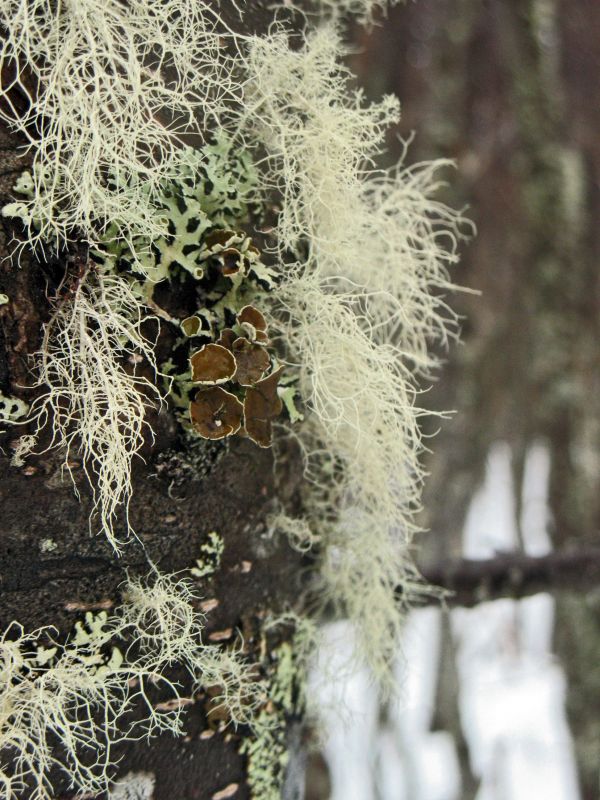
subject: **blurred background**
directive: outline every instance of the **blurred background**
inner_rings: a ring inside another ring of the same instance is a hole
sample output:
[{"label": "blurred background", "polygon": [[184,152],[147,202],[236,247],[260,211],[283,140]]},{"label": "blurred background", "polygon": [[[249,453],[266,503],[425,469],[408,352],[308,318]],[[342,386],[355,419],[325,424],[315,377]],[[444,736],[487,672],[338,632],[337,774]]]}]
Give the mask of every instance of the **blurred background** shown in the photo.
[{"label": "blurred background", "polygon": [[[314,691],[327,723],[309,763],[306,800],[597,800],[600,795],[600,2],[596,0],[420,0],[398,6],[370,32],[354,29],[352,66],[372,98],[391,91],[402,100],[401,136],[415,134],[408,161],[450,157],[458,168],[447,173],[446,200],[456,207],[468,206],[479,235],[466,247],[453,279],[482,294],[457,294],[451,303],[462,314],[462,343],[443,354],[444,366],[422,401],[429,408],[455,411],[432,442],[422,524],[431,532],[420,537],[419,558],[425,574],[436,576],[463,558],[482,562],[480,571],[445,609],[432,605],[412,612],[397,667],[403,694],[385,705],[378,704],[367,674],[323,685],[316,667]],[[334,673],[352,634],[343,623],[330,627],[321,659]],[[485,577],[504,558],[503,579],[493,582]],[[402,144],[390,142],[399,156]]]}]

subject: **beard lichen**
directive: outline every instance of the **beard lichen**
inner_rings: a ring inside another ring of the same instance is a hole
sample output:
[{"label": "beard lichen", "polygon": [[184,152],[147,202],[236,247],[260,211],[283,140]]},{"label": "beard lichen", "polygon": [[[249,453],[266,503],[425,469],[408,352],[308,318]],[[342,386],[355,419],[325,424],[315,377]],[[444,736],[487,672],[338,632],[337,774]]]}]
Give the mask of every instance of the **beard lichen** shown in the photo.
[{"label": "beard lichen", "polygon": [[29,228],[29,239],[59,242],[82,236],[94,243],[109,224],[118,220],[121,237],[128,238],[138,232],[156,235],[165,230],[165,221],[155,216],[153,202],[160,195],[164,181],[186,167],[181,146],[182,136],[218,126],[238,88],[231,60],[222,44],[226,35],[218,13],[205,4],[190,3],[185,0],[133,0],[126,5],[116,0],[74,0],[51,4],[44,0],[0,0],[0,17],[4,25],[0,57],[3,79],[1,93],[0,120],[23,136],[33,157],[32,192],[26,203],[28,217],[38,224]]},{"label": "beard lichen", "polygon": [[289,373],[296,377],[306,419],[295,430],[304,454],[306,478],[310,486],[304,518],[298,520],[296,534],[288,517],[286,525],[294,540],[305,539],[307,521],[320,543],[324,596],[357,625],[359,655],[368,662],[379,681],[389,688],[393,682],[390,666],[402,624],[402,612],[420,583],[410,554],[423,478],[417,376],[429,373],[436,364],[430,349],[435,341],[445,344],[456,331],[456,319],[447,307],[445,296],[452,288],[446,268],[457,261],[458,242],[470,229],[461,216],[431,197],[441,186],[436,174],[443,161],[406,168],[402,161],[387,171],[376,167],[389,131],[399,119],[398,101],[390,96],[371,104],[352,86],[350,73],[343,65],[344,48],[335,25],[307,32],[301,46],[293,46],[284,30],[250,40],[243,120],[248,142],[266,153],[262,162],[266,184],[281,196],[281,210],[274,233],[278,258],[287,258],[285,271],[270,302]]},{"label": "beard lichen", "polygon": [[75,458],[83,457],[83,467],[93,494],[93,513],[98,515],[100,529],[117,550],[122,544],[116,531],[122,509],[127,520],[131,490],[131,472],[133,459],[142,447],[146,436],[153,436],[145,417],[149,406],[159,407],[163,399],[153,382],[135,370],[136,363],[143,358],[151,367],[156,368],[153,345],[142,331],[142,309],[128,286],[115,275],[86,268],[85,274],[75,282],[65,295],[58,298],[51,319],[44,327],[42,345],[37,357],[37,386],[43,392],[32,402],[28,417],[22,421],[33,426],[34,432],[22,437],[16,447],[13,462],[20,465],[31,452],[38,452],[38,436],[43,431],[50,430],[49,442],[43,449],[59,448],[63,456],[63,467],[70,475]]},{"label": "beard lichen", "polygon": [[[400,118],[397,98],[368,103],[344,63],[345,49],[335,22],[297,35],[280,20],[264,35],[235,36],[207,6],[171,0],[125,4],[111,0],[47,6],[42,0],[0,0],[4,19],[11,20],[1,58],[11,81],[2,91],[2,118],[28,137],[34,164],[15,184],[16,200],[3,208],[4,216],[21,220],[26,244],[55,248],[76,235],[89,245],[89,255],[56,295],[36,367],[43,394],[32,404],[31,417],[38,429],[49,423],[52,443],[68,451],[81,448],[102,529],[117,547],[116,512],[130,501],[132,460],[150,433],[147,408],[169,401],[186,435],[213,442],[244,434],[264,448],[272,443],[274,420],[287,411],[306,466],[305,515],[297,520],[283,511],[278,524],[301,548],[318,547],[323,598],[356,623],[358,654],[388,686],[402,620],[401,612],[419,585],[410,550],[423,478],[417,378],[433,368],[432,343],[447,344],[457,325],[444,297],[453,288],[447,273],[465,229],[462,217],[435,199],[440,161],[405,167],[405,155],[389,171],[377,167],[388,135]],[[154,675],[175,697],[178,689],[164,676],[163,667],[177,663],[225,688],[224,704],[233,720],[251,720],[255,731],[242,745],[254,798],[279,798],[287,755],[284,726],[304,709],[293,648],[280,644],[267,667],[268,702],[239,701],[246,673],[237,656],[199,645],[202,624],[193,614],[190,584],[158,576],[152,588],[131,580],[119,614],[85,619],[71,642],[38,650],[39,636],[14,627],[3,637],[2,736],[17,765],[16,777],[1,773],[9,798],[32,775],[40,800],[48,796],[47,771],[57,763],[48,746],[48,731],[66,732],[66,769],[83,792],[106,786],[109,742],[97,729],[94,712],[100,708],[116,732],[120,713]],[[350,11],[369,23],[380,0],[320,1],[331,18]],[[149,703],[146,730],[179,730],[179,711],[158,712]],[[91,769],[77,762],[77,748],[88,745],[102,754]],[[204,136],[204,145],[195,150],[181,145],[181,134],[189,129]],[[21,116],[11,100],[15,87],[29,96],[28,110]],[[15,453],[18,462],[36,447],[30,434]],[[28,63],[38,87],[32,92],[23,64]],[[136,646],[112,644],[126,633]],[[157,364],[154,336],[160,337],[161,360]],[[211,139],[204,131],[224,131]]]},{"label": "beard lichen", "polygon": [[[55,768],[66,772],[73,789],[81,794],[105,792],[113,777],[115,762],[112,750],[115,743],[163,732],[182,735],[183,710],[190,699],[182,696],[182,686],[171,678],[169,669],[176,666],[186,672],[193,697],[205,686],[216,687],[213,699],[215,707],[223,706],[232,724],[248,724],[254,720],[254,710],[263,697],[252,668],[238,651],[203,642],[204,619],[194,608],[195,595],[191,582],[178,576],[156,574],[146,579],[128,579],[122,590],[122,604],[113,611],[87,612],[64,642],[57,641],[56,632],[47,627],[27,634],[16,622],[5,631],[0,642],[0,789],[7,800],[15,800],[26,792],[35,800],[49,800],[55,796],[50,775]],[[130,712],[136,707],[144,709],[140,719],[134,722]],[[55,747],[54,736],[60,738],[60,747]]]}]

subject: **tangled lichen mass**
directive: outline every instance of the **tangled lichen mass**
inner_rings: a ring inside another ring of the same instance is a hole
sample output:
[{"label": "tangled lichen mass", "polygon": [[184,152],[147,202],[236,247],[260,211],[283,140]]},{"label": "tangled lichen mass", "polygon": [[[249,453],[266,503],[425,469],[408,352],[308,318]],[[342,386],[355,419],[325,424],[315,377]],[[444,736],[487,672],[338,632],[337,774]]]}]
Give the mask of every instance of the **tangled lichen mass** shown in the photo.
[{"label": "tangled lichen mass", "polygon": [[[29,415],[30,427],[15,454],[19,463],[36,451],[36,435],[49,429],[50,446],[62,449],[67,470],[73,451],[80,453],[94,496],[94,524],[117,549],[128,546],[118,516],[130,502],[132,462],[152,432],[147,409],[168,407],[186,434],[216,441],[242,435],[264,449],[292,434],[303,452],[305,483],[302,516],[279,513],[280,526],[302,550],[314,550],[321,596],[356,624],[359,653],[383,686],[388,686],[404,608],[419,583],[410,552],[422,481],[417,378],[435,366],[431,345],[454,335],[456,320],[446,304],[452,285],[446,269],[457,261],[458,241],[469,229],[462,217],[437,199],[439,162],[407,166],[406,157],[388,171],[378,166],[388,132],[399,120],[399,101],[391,96],[372,103],[353,87],[338,18],[340,10],[369,21],[382,2],[367,0],[320,4],[329,12],[323,25],[309,15],[300,45],[279,14],[266,35],[236,35],[208,5],[177,0],[73,2],[48,6],[43,0],[0,0],[6,33],[0,61],[14,77],[2,86],[2,120],[27,137],[33,165],[14,184],[14,198],[2,211],[19,236],[20,248],[44,249],[66,263],[65,279],[55,294],[35,366],[39,393],[28,413],[21,401],[2,398],[4,426]],[[164,682],[163,667],[178,662],[229,690],[228,711],[236,721],[257,707],[238,658],[201,645],[201,630],[187,581],[157,576],[150,593],[144,582],[129,582],[117,617],[90,618],[74,640],[55,651],[35,649],[38,636],[15,627],[2,638],[3,660],[0,753],[18,754],[14,774],[0,773],[8,799],[33,778],[40,800],[48,796],[48,771],[55,762],[46,735],[51,728],[66,737],[68,770],[78,791],[95,791],[110,779],[109,734],[99,774],[78,764],[77,747],[99,747],[93,709],[101,707],[114,727],[131,694],[128,681],[135,676],[141,695],[147,676]],[[285,759],[285,738],[270,727],[269,713],[261,706],[252,740],[245,746],[256,797],[275,797]],[[100,665],[94,643],[118,639],[126,629],[138,650],[115,647]],[[149,703],[146,727],[178,729],[180,710],[157,716]],[[281,691],[287,652],[283,646],[271,684]],[[278,754],[277,782],[264,773],[269,748]],[[205,139],[195,149],[183,145],[182,134],[191,131]],[[281,727],[294,704],[275,700]],[[26,113],[15,106],[15,90],[30,98]],[[199,561],[195,577],[209,576],[211,569]]]}]

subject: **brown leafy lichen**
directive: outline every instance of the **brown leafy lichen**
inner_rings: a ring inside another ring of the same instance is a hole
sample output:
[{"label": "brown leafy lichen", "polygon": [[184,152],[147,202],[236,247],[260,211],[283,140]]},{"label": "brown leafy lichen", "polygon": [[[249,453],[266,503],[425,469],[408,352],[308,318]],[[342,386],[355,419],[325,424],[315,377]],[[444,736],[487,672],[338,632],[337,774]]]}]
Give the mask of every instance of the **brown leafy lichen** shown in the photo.
[{"label": "brown leafy lichen", "polygon": [[190,360],[192,379],[193,383],[210,384],[220,384],[232,379],[237,367],[235,358],[230,351],[221,345],[210,343],[202,347],[191,356]]},{"label": "brown leafy lichen", "polygon": [[243,407],[239,400],[234,395],[220,387],[216,386],[200,390],[190,404],[190,417],[193,428],[201,437],[214,440],[223,439],[238,432],[241,428],[243,413]]},{"label": "brown leafy lichen", "polygon": [[277,391],[278,383],[284,368],[280,367],[266,377],[247,389],[244,401],[244,414],[245,428],[249,437],[261,447],[270,447],[272,440],[272,422],[281,413],[283,405]]},{"label": "brown leafy lichen", "polygon": [[268,326],[264,315],[253,306],[247,305],[236,315],[233,327],[223,329],[217,342],[204,345],[190,356],[191,384],[209,388],[201,388],[193,393],[189,408],[193,428],[201,437],[209,439],[219,439],[239,433],[246,435],[261,447],[269,447],[272,442],[272,422],[282,412],[283,404],[278,394],[278,384],[283,368],[275,365],[275,358],[269,352]]}]

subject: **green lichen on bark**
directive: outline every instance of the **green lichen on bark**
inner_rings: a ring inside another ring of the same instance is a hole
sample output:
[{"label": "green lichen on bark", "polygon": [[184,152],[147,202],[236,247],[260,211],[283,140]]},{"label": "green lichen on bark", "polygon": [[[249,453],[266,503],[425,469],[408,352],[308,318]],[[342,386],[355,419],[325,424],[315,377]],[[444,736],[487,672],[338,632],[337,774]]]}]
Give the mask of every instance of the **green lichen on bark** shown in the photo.
[{"label": "green lichen on bark", "polygon": [[292,638],[273,649],[263,667],[266,673],[265,684],[267,702],[256,714],[251,734],[242,741],[239,751],[247,757],[247,774],[252,800],[280,800],[289,760],[289,727],[292,722],[303,719],[306,709],[306,687],[308,659],[315,642],[315,628],[309,619],[291,615],[265,627],[273,629],[282,624],[293,625],[295,629]]}]

